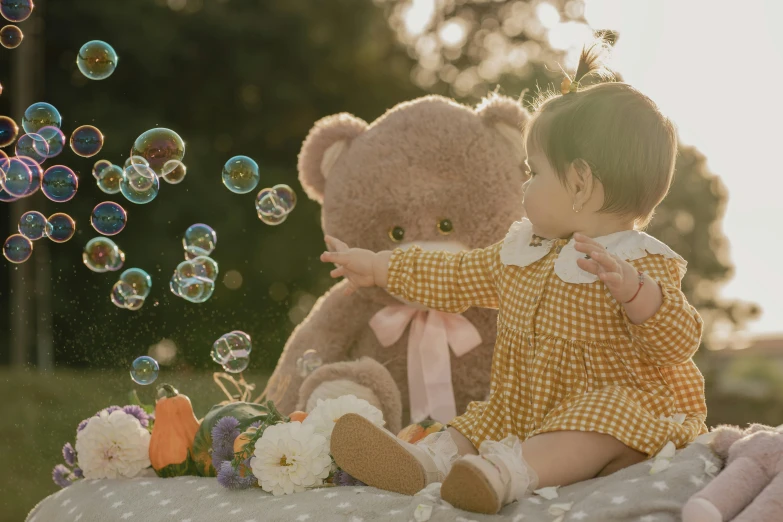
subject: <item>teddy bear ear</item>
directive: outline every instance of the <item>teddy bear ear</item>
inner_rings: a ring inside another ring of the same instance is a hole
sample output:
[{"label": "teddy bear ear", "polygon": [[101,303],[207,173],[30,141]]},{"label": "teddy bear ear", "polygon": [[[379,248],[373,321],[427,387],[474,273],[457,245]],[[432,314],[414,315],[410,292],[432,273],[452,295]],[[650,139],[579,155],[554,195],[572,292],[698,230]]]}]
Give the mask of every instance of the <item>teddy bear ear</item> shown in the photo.
[{"label": "teddy bear ear", "polygon": [[368,123],[346,112],[325,117],[316,122],[303,143],[298,159],[298,169],[300,182],[308,196],[315,201],[322,202],[326,181],[334,165],[353,140],[367,128]]},{"label": "teddy bear ear", "polygon": [[492,93],[486,98],[482,100],[476,108],[476,112],[486,124],[493,127],[506,139],[510,142],[520,163],[524,158],[525,152],[522,131],[530,119],[530,114],[523,106],[521,100],[516,100],[510,97]]},{"label": "teddy bear ear", "polygon": [[720,425],[712,430],[715,435],[710,444],[710,447],[720,456],[724,458],[728,455],[729,449],[732,444],[741,439],[747,434],[746,431],[736,426],[730,425]]}]

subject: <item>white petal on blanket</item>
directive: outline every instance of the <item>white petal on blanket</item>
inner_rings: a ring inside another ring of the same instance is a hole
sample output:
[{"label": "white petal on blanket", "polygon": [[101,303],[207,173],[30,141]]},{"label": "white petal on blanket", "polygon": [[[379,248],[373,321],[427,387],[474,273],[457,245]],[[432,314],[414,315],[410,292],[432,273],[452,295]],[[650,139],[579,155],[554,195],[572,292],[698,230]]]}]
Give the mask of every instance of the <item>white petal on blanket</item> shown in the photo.
[{"label": "white petal on blanket", "polygon": [[676,451],[676,446],[670,441],[666,443],[666,444],[656,456],[656,458],[674,458]]},{"label": "white petal on blanket", "polygon": [[417,522],[424,522],[428,521],[431,517],[432,511],[432,505],[419,504],[416,508],[414,512],[414,517]]},{"label": "white petal on blanket", "polygon": [[709,446],[717,434],[714,430],[713,432],[706,433],[698,436],[692,443],[696,443],[705,445]]},{"label": "white petal on blanket", "polygon": [[717,466],[712,462],[706,460],[704,461],[705,467],[705,474],[710,475],[708,476],[713,476],[719,471]]},{"label": "white petal on blanket", "polygon": [[656,458],[651,469],[650,470],[650,474],[656,474],[669,468],[671,465],[670,461],[666,459],[662,459]]},{"label": "white petal on blanket", "polygon": [[569,503],[556,503],[549,506],[548,511],[550,515],[557,516],[561,516],[570,510],[573,505],[573,502]]},{"label": "white petal on blanket", "polygon": [[539,495],[548,500],[552,500],[559,497],[559,493],[558,495],[557,489],[561,486],[556,486],[552,487],[547,487],[538,489],[533,492]]}]

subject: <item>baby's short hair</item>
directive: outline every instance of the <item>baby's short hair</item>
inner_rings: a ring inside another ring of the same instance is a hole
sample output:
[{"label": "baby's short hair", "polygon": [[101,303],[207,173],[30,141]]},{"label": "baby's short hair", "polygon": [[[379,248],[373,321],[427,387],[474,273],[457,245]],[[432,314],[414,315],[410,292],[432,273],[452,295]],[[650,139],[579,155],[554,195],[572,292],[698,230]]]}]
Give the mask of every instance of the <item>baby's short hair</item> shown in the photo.
[{"label": "baby's short hair", "polygon": [[[566,94],[540,96],[532,121],[526,127],[526,141],[544,154],[564,184],[566,180],[566,170],[571,163],[577,169],[586,164],[604,188],[605,200],[600,211],[630,216],[638,229],[646,226],[668,191],[672,180],[677,150],[677,135],[675,127],[650,98],[628,84],[612,81],[569,91],[566,79],[563,89]],[[583,50],[574,81],[579,82],[596,71],[605,72],[600,62],[605,44],[600,41]]]}]

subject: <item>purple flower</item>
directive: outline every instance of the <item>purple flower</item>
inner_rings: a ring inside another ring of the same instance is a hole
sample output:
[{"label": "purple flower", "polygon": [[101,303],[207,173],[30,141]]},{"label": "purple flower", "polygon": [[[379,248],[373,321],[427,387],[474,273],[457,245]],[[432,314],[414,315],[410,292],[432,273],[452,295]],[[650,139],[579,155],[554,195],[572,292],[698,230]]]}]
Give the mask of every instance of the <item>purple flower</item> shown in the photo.
[{"label": "purple flower", "polygon": [[255,421],[248,427],[251,428],[255,428],[257,429],[261,427],[262,421]]},{"label": "purple flower", "polygon": [[100,414],[103,412],[107,412],[105,413],[110,414],[113,412],[121,409],[121,407],[114,405],[106,408],[95,414],[96,417],[101,415]]},{"label": "purple flower", "polygon": [[150,416],[138,405],[129,405],[122,408],[125,413],[132,415],[138,419],[142,427],[148,428]]},{"label": "purple flower", "polygon": [[246,489],[252,486],[255,481],[255,477],[252,475],[248,475],[244,477],[240,476],[237,470],[235,470],[230,462],[226,461],[220,467],[217,476],[218,482],[225,488],[233,490]]},{"label": "purple flower", "polygon": [[213,450],[219,448],[229,449],[233,454],[233,444],[235,439],[239,436],[240,432],[238,428],[239,422],[236,418],[230,416],[221,418],[212,429],[211,432],[213,443]]},{"label": "purple flower", "polygon": [[52,472],[52,478],[55,484],[63,488],[67,487],[71,485],[71,481],[66,478],[71,474],[69,469],[61,464],[57,464],[54,468]]},{"label": "purple flower", "polygon": [[220,469],[223,462],[231,462],[234,457],[233,448],[229,449],[221,446],[216,448],[213,445],[212,460],[212,464],[215,469]]},{"label": "purple flower", "polygon": [[62,451],[63,457],[65,461],[69,466],[73,466],[75,463],[75,453],[74,449],[69,441],[63,446]]},{"label": "purple flower", "polygon": [[80,467],[76,467],[73,471],[73,475],[77,478],[80,479],[84,478],[83,472]]},{"label": "purple flower", "polygon": [[77,432],[81,432],[86,426],[88,423],[90,419],[86,419],[82,421],[81,421],[78,426],[77,428]]},{"label": "purple flower", "polygon": [[333,479],[333,483],[338,486],[366,486],[366,484],[353,477],[343,470],[339,470],[334,473]]}]

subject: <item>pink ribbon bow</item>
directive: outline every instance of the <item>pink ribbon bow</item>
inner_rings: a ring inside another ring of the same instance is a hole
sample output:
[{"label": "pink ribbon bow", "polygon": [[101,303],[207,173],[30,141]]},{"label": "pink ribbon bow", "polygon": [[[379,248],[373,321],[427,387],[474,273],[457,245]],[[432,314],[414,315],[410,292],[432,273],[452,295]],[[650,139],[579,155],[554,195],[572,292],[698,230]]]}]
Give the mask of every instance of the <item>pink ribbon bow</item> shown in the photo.
[{"label": "pink ribbon bow", "polygon": [[452,382],[449,348],[459,357],[467,353],[480,344],[482,340],[478,331],[472,323],[461,315],[431,310],[423,310],[405,305],[392,305],[384,308],[373,316],[369,324],[382,345],[387,348],[399,340],[408,324],[412,322],[409,334],[407,363],[411,418],[413,422],[420,422],[429,416],[439,422],[444,423],[451,421],[457,414]]}]

